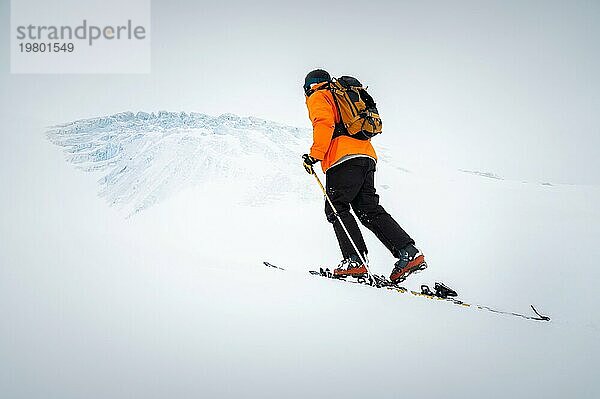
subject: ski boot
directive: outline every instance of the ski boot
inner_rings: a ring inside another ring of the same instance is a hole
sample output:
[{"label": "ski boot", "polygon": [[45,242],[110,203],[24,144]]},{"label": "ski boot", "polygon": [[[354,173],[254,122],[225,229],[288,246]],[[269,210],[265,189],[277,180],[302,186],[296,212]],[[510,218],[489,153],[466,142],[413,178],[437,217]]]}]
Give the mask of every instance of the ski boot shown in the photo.
[{"label": "ski boot", "polygon": [[333,273],[333,277],[337,278],[341,278],[349,276],[357,278],[367,276],[368,272],[366,266],[362,263],[360,259],[356,254],[352,254],[348,258],[341,261],[339,265],[335,268]]},{"label": "ski boot", "polygon": [[423,255],[414,245],[410,244],[398,252],[397,256],[399,259],[394,265],[394,267],[390,276],[390,280],[394,283],[398,283],[403,281],[413,272],[425,269],[427,266]]}]

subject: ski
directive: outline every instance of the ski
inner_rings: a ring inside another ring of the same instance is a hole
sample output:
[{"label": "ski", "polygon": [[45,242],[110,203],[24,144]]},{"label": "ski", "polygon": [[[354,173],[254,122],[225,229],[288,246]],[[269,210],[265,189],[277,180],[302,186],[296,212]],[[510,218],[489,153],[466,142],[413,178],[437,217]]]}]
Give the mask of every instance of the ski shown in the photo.
[{"label": "ski", "polygon": [[[382,275],[374,275],[355,279],[350,277],[345,278],[334,277],[332,272],[328,269],[321,268],[318,270],[309,270],[310,274],[316,276],[351,284],[356,284],[374,288],[383,289],[402,294],[407,294],[431,300],[435,300],[447,302],[458,306],[477,309],[499,314],[537,321],[550,321],[550,316],[540,314],[533,305],[530,305],[534,315],[529,315],[521,313],[501,310],[489,306],[472,303],[468,303],[456,298],[458,295],[456,291],[440,282],[436,282],[432,291],[427,285],[422,285],[420,291],[411,290],[391,281],[386,277]],[[279,270],[285,271],[286,269],[265,261],[262,263],[267,267]]]}]

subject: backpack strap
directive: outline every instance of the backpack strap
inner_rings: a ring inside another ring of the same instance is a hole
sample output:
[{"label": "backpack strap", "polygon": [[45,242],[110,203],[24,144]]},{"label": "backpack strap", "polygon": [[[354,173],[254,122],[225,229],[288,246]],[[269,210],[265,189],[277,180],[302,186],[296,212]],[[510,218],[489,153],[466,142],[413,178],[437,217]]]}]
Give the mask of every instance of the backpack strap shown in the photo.
[{"label": "backpack strap", "polygon": [[[339,122],[335,124],[334,133],[333,131],[332,139],[345,135],[349,135],[347,131],[346,127],[343,121],[338,102],[337,101],[335,92],[335,88],[331,87],[331,84],[329,84],[328,87],[332,95],[335,105],[338,114]],[[331,81],[337,81],[334,77]]]}]

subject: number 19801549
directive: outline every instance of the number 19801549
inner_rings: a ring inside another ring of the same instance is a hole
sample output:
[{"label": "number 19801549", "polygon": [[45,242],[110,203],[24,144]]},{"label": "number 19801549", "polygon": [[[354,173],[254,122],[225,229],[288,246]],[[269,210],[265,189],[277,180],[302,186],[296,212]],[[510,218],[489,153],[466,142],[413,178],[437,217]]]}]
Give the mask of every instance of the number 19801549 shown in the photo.
[{"label": "number 19801549", "polygon": [[34,42],[32,43],[28,42],[26,43],[19,43],[19,48],[21,52],[45,53],[72,52],[74,51],[74,43],[52,43],[40,42],[42,43]]}]

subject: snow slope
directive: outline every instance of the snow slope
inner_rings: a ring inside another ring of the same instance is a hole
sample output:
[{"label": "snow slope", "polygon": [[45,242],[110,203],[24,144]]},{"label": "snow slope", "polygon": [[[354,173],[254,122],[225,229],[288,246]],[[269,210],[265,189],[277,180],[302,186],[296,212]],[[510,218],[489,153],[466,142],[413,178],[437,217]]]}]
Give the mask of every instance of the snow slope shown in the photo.
[{"label": "snow slope", "polygon": [[[238,397],[283,398],[443,397],[448,398],[596,398],[600,393],[595,362],[600,353],[596,255],[600,234],[599,187],[589,186],[543,185],[491,178],[492,172],[469,173],[419,169],[400,161],[402,149],[380,150],[377,185],[383,204],[414,237],[427,256],[430,268],[406,284],[412,287],[440,280],[457,289],[464,300],[525,312],[531,302],[554,319],[549,323],[539,323],[311,277],[306,269],[339,260],[334,235],[324,218],[319,190],[297,162],[309,141],[309,132],[254,118],[161,112],[155,114],[127,113],[58,125],[47,134],[52,142],[65,148],[68,160],[92,174],[101,185],[100,195],[125,212],[117,212],[96,197],[97,183],[62,161],[55,147],[38,143],[48,154],[46,166],[30,171],[40,179],[13,186],[22,201],[13,203],[4,216],[0,277],[0,357],[0,389],[13,398],[126,398]],[[369,232],[365,232],[374,272],[388,273],[393,260]],[[263,259],[287,267],[285,272],[263,268]]]}]

